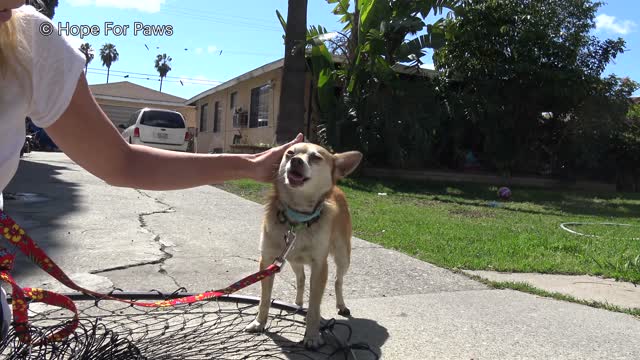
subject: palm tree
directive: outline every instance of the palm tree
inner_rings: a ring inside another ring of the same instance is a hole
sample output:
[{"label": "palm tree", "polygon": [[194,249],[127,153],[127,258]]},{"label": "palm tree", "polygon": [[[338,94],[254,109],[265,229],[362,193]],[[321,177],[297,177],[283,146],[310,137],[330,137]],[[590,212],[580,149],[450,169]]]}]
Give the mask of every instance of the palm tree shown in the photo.
[{"label": "palm tree", "polygon": [[109,78],[110,70],[111,65],[119,59],[119,55],[114,44],[106,43],[100,50],[100,55],[103,65],[108,68],[107,77],[107,83],[109,82]]},{"label": "palm tree", "polygon": [[305,51],[307,28],[307,6],[308,0],[289,0],[285,38],[285,51],[279,112],[276,129],[276,142],[280,144],[288,141],[298,134],[304,131],[305,93],[306,66]]},{"label": "palm tree", "polygon": [[88,66],[90,62],[94,59],[94,50],[89,43],[85,43],[80,46],[80,51],[84,54],[85,58],[85,75],[87,72]]},{"label": "palm tree", "polygon": [[155,68],[158,72],[160,75],[160,92],[162,92],[162,89],[163,79],[171,69],[171,65],[170,64],[172,60],[172,58],[167,56],[167,54],[158,54],[155,60]]}]

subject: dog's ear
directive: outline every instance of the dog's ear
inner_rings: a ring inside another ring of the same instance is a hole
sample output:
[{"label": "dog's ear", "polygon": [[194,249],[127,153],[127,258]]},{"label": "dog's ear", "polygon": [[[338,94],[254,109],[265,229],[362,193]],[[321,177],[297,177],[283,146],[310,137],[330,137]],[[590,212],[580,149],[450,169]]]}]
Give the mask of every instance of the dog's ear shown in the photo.
[{"label": "dog's ear", "polygon": [[337,180],[345,177],[352,173],[358,166],[363,158],[363,154],[357,151],[351,151],[347,152],[341,153],[334,155],[334,166],[335,164],[334,176]]}]

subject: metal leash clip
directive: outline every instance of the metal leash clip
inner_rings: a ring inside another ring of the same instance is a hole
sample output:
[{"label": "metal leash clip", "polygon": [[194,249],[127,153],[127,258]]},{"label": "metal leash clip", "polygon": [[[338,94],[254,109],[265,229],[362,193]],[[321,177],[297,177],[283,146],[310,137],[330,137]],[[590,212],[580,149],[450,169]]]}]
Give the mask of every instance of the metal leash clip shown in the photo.
[{"label": "metal leash clip", "polygon": [[281,268],[284,264],[286,262],[286,258],[290,252],[294,247],[296,239],[296,234],[292,227],[284,234],[285,248],[279,257],[275,258],[274,264],[278,265]]}]

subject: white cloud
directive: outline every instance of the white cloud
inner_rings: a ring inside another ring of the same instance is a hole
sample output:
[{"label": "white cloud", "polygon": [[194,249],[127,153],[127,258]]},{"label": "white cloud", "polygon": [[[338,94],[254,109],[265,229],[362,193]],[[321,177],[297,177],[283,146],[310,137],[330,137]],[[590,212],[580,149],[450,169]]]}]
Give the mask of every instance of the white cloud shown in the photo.
[{"label": "white cloud", "polygon": [[419,66],[424,69],[434,70],[435,68],[433,63],[425,63]]},{"label": "white cloud", "polygon": [[596,17],[596,31],[604,30],[605,31],[623,35],[630,33],[637,25],[634,21],[628,20],[617,20],[615,16],[610,16],[605,14],[601,14]]},{"label": "white cloud", "polygon": [[196,55],[197,53],[198,55],[203,53],[203,49],[201,48],[196,48],[195,51]]},{"label": "white cloud", "polygon": [[160,11],[161,6],[167,1],[165,0],[92,0],[66,0],[72,6],[86,6],[109,7],[124,9],[136,9],[143,12],[154,13]]},{"label": "white cloud", "polygon": [[209,47],[208,45],[207,52],[210,54],[216,51],[217,51],[217,47],[213,46],[210,45]]}]

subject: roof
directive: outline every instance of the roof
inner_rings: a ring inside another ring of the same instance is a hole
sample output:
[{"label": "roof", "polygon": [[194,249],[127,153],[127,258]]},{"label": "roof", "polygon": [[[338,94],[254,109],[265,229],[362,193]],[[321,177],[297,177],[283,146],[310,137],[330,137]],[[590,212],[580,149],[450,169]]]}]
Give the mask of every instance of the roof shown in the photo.
[{"label": "roof", "polygon": [[394,65],[393,64],[392,69],[399,73],[410,75],[417,75],[425,77],[433,78],[437,75],[437,71],[430,69],[421,67],[405,65],[398,63]]},{"label": "roof", "polygon": [[201,93],[197,95],[186,101],[187,104],[192,105],[198,100],[217,92],[226,89],[239,83],[245,80],[251,79],[263,74],[277,69],[283,67],[284,63],[284,59],[280,59],[273,62],[264,65],[234,78]]},{"label": "roof", "polygon": [[[187,105],[193,105],[198,100],[235,85],[245,80],[251,79],[263,74],[280,68],[284,66],[284,59],[283,58],[264,65],[234,78],[199,94],[186,101]],[[437,71],[399,64],[397,64],[392,67],[396,72],[411,75],[416,75],[428,77],[433,77]],[[333,54],[332,56],[335,63],[342,63],[346,62],[346,58],[343,56]]]},{"label": "roof", "polygon": [[184,106],[186,99],[158,91],[139,85],[126,81],[103,84],[89,85],[94,97],[100,99],[104,99],[153,104],[170,105],[177,105]]},{"label": "roof", "polygon": [[635,104],[640,104],[640,97],[631,97],[632,102],[637,103]]}]

